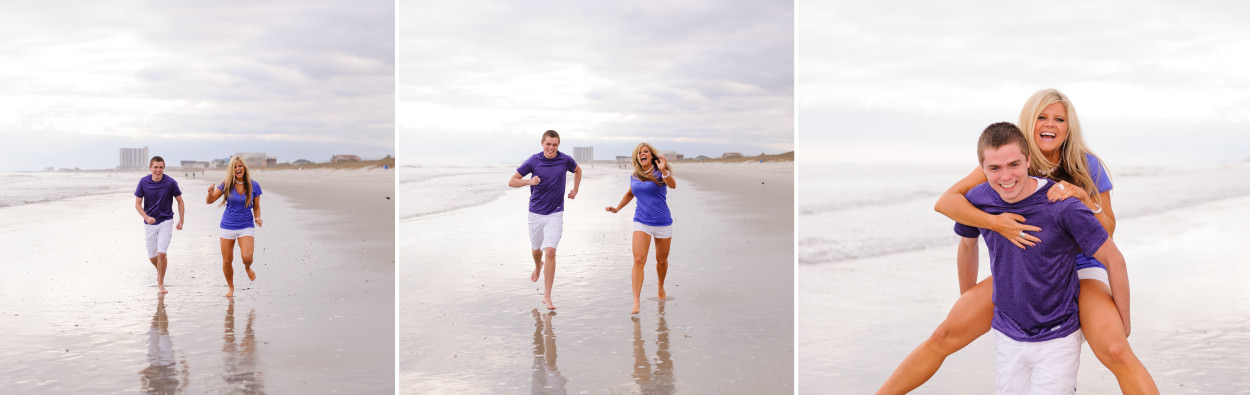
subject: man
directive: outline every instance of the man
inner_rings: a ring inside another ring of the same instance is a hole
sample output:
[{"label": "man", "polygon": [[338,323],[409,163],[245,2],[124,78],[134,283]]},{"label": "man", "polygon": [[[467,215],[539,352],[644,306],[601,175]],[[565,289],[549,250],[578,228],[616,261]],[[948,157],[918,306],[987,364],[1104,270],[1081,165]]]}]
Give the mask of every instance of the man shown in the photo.
[{"label": "man", "polygon": [[[173,178],[164,174],[165,163],[162,157],[154,156],[150,161],[149,167],[151,174],[140,179],[135,192],[136,199],[135,208],[144,220],[148,254],[150,261],[157,271],[157,280],[160,294],[167,292],[163,282],[167,266],[167,249],[170,243],[173,229],[182,230],[185,210],[179,186]],[[173,223],[172,203],[175,199],[178,204],[178,221],[175,227]]]},{"label": "man", "polygon": [[[529,232],[535,268],[531,276],[531,282],[537,282],[541,271],[545,279],[545,291],[543,301],[548,310],[556,309],[551,299],[551,293],[554,280],[555,260],[555,251],[562,233],[563,200],[566,180],[565,172],[574,172],[574,186],[567,196],[573,200],[577,194],[582,174],[582,170],[572,157],[558,151],[560,137],[556,131],[548,130],[540,137],[542,151],[530,157],[518,168],[507,184],[512,188],[530,185],[529,214]],[[522,177],[533,174],[528,180]]]},{"label": "man", "polygon": [[1042,228],[1035,236],[1046,242],[1026,249],[1018,248],[994,231],[957,224],[954,231],[962,237],[957,258],[961,273],[971,273],[975,276],[977,261],[977,236],[983,237],[990,252],[994,310],[991,326],[995,333],[996,357],[996,393],[1071,394],[1075,391],[1082,337],[1077,307],[1079,281],[1076,275],[1076,254],[1083,251],[1107,265],[1114,300],[1128,330],[1129,293],[1124,258],[1091,211],[1075,198],[1049,204],[1045,193],[1056,184],[1048,180],[1028,176],[1029,159],[1026,139],[1020,130],[1010,123],[1002,122],[986,127],[978,143],[979,160],[988,182],[975,187],[965,195],[974,206],[992,215],[1010,211],[1028,218],[1029,224]]}]

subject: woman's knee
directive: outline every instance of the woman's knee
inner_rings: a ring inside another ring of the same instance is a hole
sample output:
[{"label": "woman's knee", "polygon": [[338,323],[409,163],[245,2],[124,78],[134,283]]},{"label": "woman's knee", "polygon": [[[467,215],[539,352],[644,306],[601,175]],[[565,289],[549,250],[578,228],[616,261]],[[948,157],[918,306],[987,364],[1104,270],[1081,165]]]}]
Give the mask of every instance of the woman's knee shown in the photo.
[{"label": "woman's knee", "polygon": [[249,265],[253,262],[253,256],[250,254],[243,254],[242,253],[241,258],[244,264]]}]

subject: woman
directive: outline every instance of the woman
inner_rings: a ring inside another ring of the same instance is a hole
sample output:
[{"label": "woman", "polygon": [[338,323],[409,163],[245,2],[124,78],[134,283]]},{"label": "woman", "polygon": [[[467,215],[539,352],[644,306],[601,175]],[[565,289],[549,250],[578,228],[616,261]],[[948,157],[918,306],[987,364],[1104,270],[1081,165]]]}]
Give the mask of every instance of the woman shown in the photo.
[{"label": "woman", "polygon": [[[1100,160],[1090,152],[1083,139],[1074,107],[1066,96],[1053,88],[1037,91],[1026,103],[1021,112],[1019,125],[1030,145],[1030,175],[1053,178],[1060,187],[1050,189],[1047,198],[1053,202],[1074,196],[1089,207],[1110,235],[1115,231],[1115,220],[1110,197],[1111,182]],[[1114,373],[1123,392],[1127,394],[1158,394],[1158,389],[1149,373],[1133,353],[1127,341],[1130,325],[1127,311],[1120,312],[1113,301],[1105,266],[1082,253],[1077,260],[1080,289],[1078,300],[1080,321],[1084,335],[1098,359]],[[877,394],[907,393],[927,381],[937,370],[946,356],[962,348],[989,330],[993,313],[991,276],[974,285],[960,282],[961,295],[945,320],[928,339],[910,353],[881,387]],[[993,215],[980,211],[970,204],[963,195],[972,188],[988,180],[978,168],[943,194],[934,209],[962,224],[994,230],[1021,248],[1030,248],[1043,241],[1027,233],[1039,231],[1039,227],[1027,225],[1026,218],[1012,213]]]},{"label": "woman", "polygon": [[632,246],[634,262],[632,272],[633,306],[630,314],[637,314],[640,310],[640,296],[644,275],[644,269],[651,238],[655,238],[656,250],[656,267],[659,280],[658,298],[662,300],[666,298],[664,283],[668,266],[668,257],[672,235],[672,220],[666,200],[667,188],[676,188],[676,181],[672,178],[671,169],[665,157],[657,155],[656,151],[652,145],[642,142],[634,149],[632,157],[634,172],[630,179],[630,188],[616,207],[604,207],[607,212],[615,213],[628,204],[635,196],[639,199],[635,210]]},{"label": "woman", "polygon": [[259,202],[262,192],[258,183],[251,179],[248,167],[239,156],[234,156],[228,163],[229,171],[221,184],[209,186],[206,201],[209,205],[221,198],[225,208],[220,225],[220,244],[223,261],[223,270],[229,290],[225,296],[232,297],[234,291],[232,266],[234,245],[237,239],[245,270],[250,280],[255,280],[256,275],[250,267],[253,262],[254,240],[254,226],[262,226],[261,212]]}]

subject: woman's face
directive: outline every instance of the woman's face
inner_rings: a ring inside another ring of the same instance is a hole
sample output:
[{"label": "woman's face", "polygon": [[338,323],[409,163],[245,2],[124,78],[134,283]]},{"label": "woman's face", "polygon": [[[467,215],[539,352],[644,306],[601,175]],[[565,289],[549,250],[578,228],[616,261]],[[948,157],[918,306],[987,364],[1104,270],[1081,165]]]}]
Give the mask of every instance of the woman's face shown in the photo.
[{"label": "woman's face", "polygon": [[233,167],[234,175],[236,180],[242,180],[244,175],[245,169],[244,164],[240,161],[235,161]]},{"label": "woman's face", "polygon": [[651,159],[653,158],[653,154],[647,146],[642,146],[638,151],[638,155],[637,159],[639,163],[645,166],[651,164]]},{"label": "woman's face", "polygon": [[1066,109],[1062,103],[1056,102],[1047,106],[1038,114],[1034,124],[1033,139],[1043,154],[1049,155],[1057,152],[1068,137],[1068,120]]}]

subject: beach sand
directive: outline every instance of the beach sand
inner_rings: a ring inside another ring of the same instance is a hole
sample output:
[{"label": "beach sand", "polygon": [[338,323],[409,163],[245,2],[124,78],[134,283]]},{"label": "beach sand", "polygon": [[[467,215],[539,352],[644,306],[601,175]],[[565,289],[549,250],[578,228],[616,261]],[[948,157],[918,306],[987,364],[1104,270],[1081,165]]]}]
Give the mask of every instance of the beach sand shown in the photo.
[{"label": "beach sand", "polygon": [[[1244,393],[1250,386],[1250,379],[1244,374],[1250,358],[1244,351],[1250,348],[1250,294],[1245,293],[1245,279],[1250,278],[1250,252],[1243,247],[1246,234],[1241,225],[1250,220],[1250,197],[1241,196],[1118,221],[1115,238],[1128,263],[1131,286],[1133,331],[1130,340],[1136,354],[1151,372],[1162,393],[1179,394]],[[911,349],[927,337],[943,318],[958,295],[954,264],[956,236],[952,236],[950,246],[825,264],[799,266],[799,393],[872,393]],[[984,336],[946,360],[935,377],[914,394],[994,393],[994,353],[992,336]],[[1086,344],[1083,348],[1077,393],[1104,394],[1120,392],[1113,375],[1099,363]],[[982,275],[988,274],[988,258],[982,256]]]},{"label": "beach sand", "polygon": [[[793,391],[793,166],[788,163],[755,165],[679,164],[674,171],[679,187],[668,194],[675,229],[666,284],[669,300],[657,301],[653,246],[643,287],[642,313],[631,317],[630,266],[633,204],[614,215],[602,208],[618,203],[628,187],[628,171],[606,164],[587,165],[578,198],[566,201],[563,237],[558,248],[554,302],[558,309],[549,313],[541,304],[541,285],[529,281],[533,266],[526,227],[527,188],[512,189],[490,203],[400,221],[398,235],[400,392],[408,393],[789,393]],[[499,173],[499,188],[504,189],[510,172]]]},{"label": "beach sand", "polygon": [[183,190],[187,217],[184,229],[174,233],[164,296],[157,293],[154,270],[145,257],[142,223],[134,209],[133,186],[137,178],[125,178],[123,192],[0,208],[0,236],[6,244],[0,255],[8,270],[0,281],[0,330],[6,338],[0,371],[0,388],[13,393],[171,393],[178,390],[194,393],[386,393],[394,390],[393,172],[380,170],[255,171],[265,193],[260,200],[265,226],[257,230],[255,258],[256,283],[249,282],[236,254],[235,298],[226,298],[217,230],[223,208],[205,204],[202,196],[216,177],[189,179],[171,171]]}]

